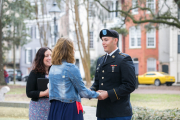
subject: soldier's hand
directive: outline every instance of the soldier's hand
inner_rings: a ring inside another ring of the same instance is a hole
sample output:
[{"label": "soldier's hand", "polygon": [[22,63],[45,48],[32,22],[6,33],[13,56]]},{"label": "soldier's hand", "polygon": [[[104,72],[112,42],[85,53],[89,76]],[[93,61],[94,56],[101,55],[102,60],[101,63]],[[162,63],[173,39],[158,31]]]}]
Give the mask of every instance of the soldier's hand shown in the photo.
[{"label": "soldier's hand", "polygon": [[107,91],[102,91],[100,95],[99,93],[98,100],[103,100],[107,98],[108,96],[109,98]]},{"label": "soldier's hand", "polygon": [[95,91],[100,93],[106,90],[97,90],[99,91]]}]

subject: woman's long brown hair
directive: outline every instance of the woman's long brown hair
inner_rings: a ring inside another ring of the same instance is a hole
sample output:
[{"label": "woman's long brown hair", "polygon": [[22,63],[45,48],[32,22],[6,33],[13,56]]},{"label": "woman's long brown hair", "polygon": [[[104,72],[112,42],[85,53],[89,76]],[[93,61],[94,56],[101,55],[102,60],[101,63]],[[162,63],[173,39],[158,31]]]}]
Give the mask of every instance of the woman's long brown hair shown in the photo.
[{"label": "woman's long brown hair", "polygon": [[46,72],[44,62],[43,62],[45,55],[44,55],[47,50],[53,51],[48,47],[41,47],[36,54],[35,58],[33,62],[32,70],[36,71],[34,72],[39,72],[45,74]]}]

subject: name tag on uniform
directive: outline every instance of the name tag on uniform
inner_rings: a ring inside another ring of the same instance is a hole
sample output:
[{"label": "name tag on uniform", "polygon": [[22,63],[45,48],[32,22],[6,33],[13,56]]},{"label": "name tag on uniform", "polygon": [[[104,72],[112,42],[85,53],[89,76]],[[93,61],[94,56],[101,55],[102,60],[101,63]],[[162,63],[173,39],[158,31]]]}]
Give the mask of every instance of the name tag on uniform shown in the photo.
[{"label": "name tag on uniform", "polygon": [[111,65],[112,69],[112,72],[114,72],[114,68],[118,65]]}]

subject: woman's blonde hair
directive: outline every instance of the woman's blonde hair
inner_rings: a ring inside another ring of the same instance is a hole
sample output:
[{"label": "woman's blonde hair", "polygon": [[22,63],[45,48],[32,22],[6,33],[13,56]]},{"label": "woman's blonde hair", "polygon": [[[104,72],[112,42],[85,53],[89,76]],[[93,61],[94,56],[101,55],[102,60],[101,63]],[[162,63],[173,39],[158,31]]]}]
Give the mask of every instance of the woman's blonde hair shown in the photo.
[{"label": "woman's blonde hair", "polygon": [[55,65],[61,65],[63,60],[64,60],[69,63],[73,63],[75,62],[74,53],[74,48],[73,43],[69,38],[65,38],[63,37],[59,39],[58,40],[53,50],[52,55],[52,64]]}]

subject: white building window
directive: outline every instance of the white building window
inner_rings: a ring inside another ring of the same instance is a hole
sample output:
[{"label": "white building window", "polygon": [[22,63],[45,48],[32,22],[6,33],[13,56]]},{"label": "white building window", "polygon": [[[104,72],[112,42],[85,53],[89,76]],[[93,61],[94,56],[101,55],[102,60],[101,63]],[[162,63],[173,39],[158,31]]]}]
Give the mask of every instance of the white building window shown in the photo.
[{"label": "white building window", "polygon": [[150,29],[152,30],[148,31],[146,35],[147,37],[146,44],[147,42],[147,48],[155,48],[156,46],[155,42],[156,44],[155,34],[155,29]]},{"label": "white building window", "polygon": [[36,39],[39,39],[40,38],[39,33],[38,25],[36,25]]},{"label": "white building window", "polygon": [[[111,1],[107,1],[107,8],[111,11],[116,9],[115,6],[115,4]],[[115,17],[115,13],[113,12],[108,12],[107,10],[107,18],[110,19],[114,18]]]},{"label": "white building window", "polygon": [[31,64],[32,62],[32,49],[31,48],[27,48],[25,53],[26,55],[25,54],[26,59],[24,60],[26,60],[26,64]]},{"label": "white building window", "polygon": [[140,27],[134,28],[136,27],[131,27],[129,30],[129,42],[130,46],[129,44],[130,48],[141,48],[141,31]]},{"label": "white building window", "polygon": [[[137,6],[138,6],[138,0],[132,0],[132,8],[133,8]],[[133,14],[138,14],[138,8],[134,9],[132,11]]]},{"label": "white building window", "polygon": [[147,72],[152,71],[156,71],[156,59],[152,58],[148,58],[147,61]]},{"label": "white building window", "polygon": [[42,15],[42,6],[39,2],[38,7],[38,14],[39,16]]},{"label": "white building window", "polygon": [[93,10],[94,9],[93,6],[93,2],[89,2],[89,12],[88,10],[89,14],[89,17],[94,17],[95,14]]},{"label": "white building window", "polygon": [[[146,0],[146,7],[151,9],[152,11],[153,12],[154,12],[156,7],[155,6],[155,0]],[[150,13],[148,10],[147,13]]]},{"label": "white building window", "polygon": [[90,43],[89,47],[91,48],[95,48],[94,47],[93,34],[93,32],[91,32],[89,33],[90,37]]}]

